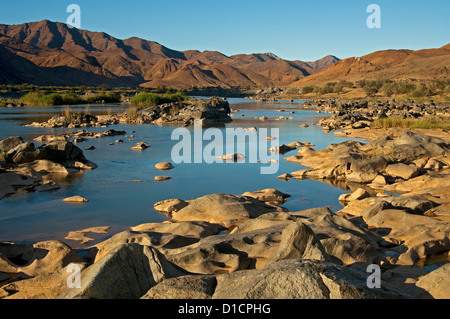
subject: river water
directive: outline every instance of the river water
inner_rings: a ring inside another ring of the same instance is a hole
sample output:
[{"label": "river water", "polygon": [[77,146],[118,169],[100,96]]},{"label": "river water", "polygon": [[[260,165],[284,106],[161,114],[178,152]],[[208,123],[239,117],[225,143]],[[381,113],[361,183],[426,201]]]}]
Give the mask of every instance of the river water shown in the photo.
[{"label": "river water", "polygon": [[[302,169],[301,165],[287,162],[281,158],[296,154],[296,150],[280,156],[278,173],[269,175],[260,174],[262,163],[250,163],[246,160],[240,163],[183,163],[174,165],[175,169],[165,172],[158,171],[154,166],[158,162],[171,161],[172,148],[180,141],[171,139],[172,132],[177,127],[148,125],[115,125],[108,128],[127,131],[127,135],[135,134],[134,141],[128,141],[127,137],[107,137],[89,140],[78,145],[84,152],[86,157],[98,165],[97,169],[73,176],[56,180],[62,187],[57,190],[45,193],[23,193],[0,200],[0,241],[29,242],[56,239],[75,244],[64,239],[68,232],[96,226],[111,226],[110,233],[106,235],[93,235],[98,240],[103,240],[115,233],[143,223],[166,221],[167,217],[155,211],[152,206],[159,201],[172,198],[189,200],[213,193],[240,195],[245,192],[273,188],[291,195],[284,207],[292,211],[297,211],[315,207],[327,206],[336,211],[343,207],[338,203],[338,196],[347,191],[326,183],[310,180],[299,181],[295,180],[284,181],[276,177],[282,174]],[[218,127],[223,133],[228,128],[278,128],[280,136],[275,145],[286,144],[294,141],[309,142],[317,149],[326,148],[329,144],[343,142],[344,139],[323,131],[315,124],[327,114],[319,114],[313,110],[303,110],[301,101],[272,103],[233,98],[228,100],[232,108],[238,110],[233,116],[234,121]],[[75,131],[79,129],[42,129],[22,126],[37,121],[45,121],[55,115],[61,114],[62,107],[29,107],[25,108],[0,108],[0,140],[10,136],[20,136],[27,142],[40,135]],[[127,108],[127,104],[89,105],[89,111],[93,114],[121,111]],[[80,195],[90,200],[86,205],[75,205],[62,202],[65,197]],[[147,142],[152,147],[143,151],[134,151],[129,148],[139,141]],[[154,176],[165,175],[174,178],[163,182],[154,182]],[[264,121],[253,119],[264,115],[270,119]],[[101,132],[107,128],[87,128],[92,131]],[[287,120],[274,120],[280,116],[293,117]],[[113,143],[117,138],[125,139],[123,144]],[[71,109],[84,111],[86,106],[78,106]],[[309,128],[299,128],[302,123],[308,124]],[[91,145],[96,147],[91,151],[84,150]],[[296,113],[279,112],[279,110],[292,111]]]}]

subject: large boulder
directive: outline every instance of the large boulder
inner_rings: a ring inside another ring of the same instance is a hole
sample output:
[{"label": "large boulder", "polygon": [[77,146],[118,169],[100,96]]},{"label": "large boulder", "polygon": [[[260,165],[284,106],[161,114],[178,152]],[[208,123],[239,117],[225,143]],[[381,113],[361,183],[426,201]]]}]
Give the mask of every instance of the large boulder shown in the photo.
[{"label": "large boulder", "polygon": [[66,161],[76,161],[85,162],[86,160],[82,150],[76,146],[72,143],[67,141],[55,141],[42,145],[40,148],[46,151],[46,159],[57,162],[62,163]]},{"label": "large boulder", "polygon": [[290,197],[290,195],[281,192],[275,189],[263,189],[265,190],[261,190],[252,192],[246,192],[241,195],[242,196],[246,196],[254,198],[259,200],[260,201],[268,203],[274,205],[281,205],[285,203],[286,199]]},{"label": "large boulder", "polygon": [[436,223],[420,224],[402,228],[389,234],[389,238],[402,243],[398,250],[399,254],[392,261],[392,263],[404,265],[415,265],[419,260],[442,254],[450,251],[450,222],[443,222],[441,223]]},{"label": "large boulder", "polygon": [[158,283],[168,278],[181,276],[189,274],[167,261],[163,255],[155,249],[149,246],[145,246],[134,243],[122,245],[112,251],[98,262],[87,268],[81,275],[81,288],[70,288],[63,292],[58,298],[65,299],[139,299],[152,287]]},{"label": "large boulder", "polygon": [[6,152],[5,159],[9,162],[17,164],[28,163],[40,159],[46,158],[46,151],[42,149],[35,149],[35,145],[32,143],[23,143]]},{"label": "large boulder", "polygon": [[[23,300],[36,299],[40,300],[45,299],[55,299],[67,289],[67,282],[69,278],[73,273],[73,264],[70,264],[62,269],[49,273],[45,273],[33,278],[12,282],[0,288],[0,299],[14,299]],[[86,263],[76,263],[76,264],[82,272],[86,267]]]},{"label": "large boulder", "polygon": [[33,244],[20,244],[4,243],[0,244],[0,272],[11,273],[15,273],[24,278],[37,276],[42,274],[54,272],[59,270],[74,262],[80,262],[81,260],[72,248],[61,242],[54,240],[52,241],[46,241]]},{"label": "large boulder", "polygon": [[175,298],[190,299],[203,298],[240,300],[247,299],[259,300],[264,299],[387,299],[410,298],[410,296],[389,283],[382,281],[381,288],[371,289],[367,286],[368,272],[343,267],[329,262],[306,260],[284,260],[269,265],[262,269],[248,270],[227,274],[216,275],[215,277],[208,276],[194,276],[173,278],[162,282],[150,289],[143,298],[150,299],[162,299],[166,296],[171,296]]},{"label": "large boulder", "polygon": [[11,150],[23,143],[24,143],[23,139],[20,137],[9,137],[1,141],[0,142],[0,153],[7,153]]},{"label": "large boulder", "polygon": [[392,164],[388,166],[387,165],[386,172],[387,174],[393,177],[399,177],[405,180],[415,177],[419,175],[419,169],[414,165],[408,165],[401,163],[397,163],[399,164]]},{"label": "large boulder", "polygon": [[437,299],[450,299],[450,263],[443,266],[422,277],[416,282],[416,286],[421,288],[426,291],[422,295],[417,297],[430,297]]},{"label": "large boulder", "polygon": [[245,196],[235,196],[228,194],[212,194],[190,201],[187,206],[177,211],[172,212],[172,219],[175,221],[206,221],[210,223],[220,224],[227,228],[233,228],[243,222],[251,218],[255,218],[266,213],[280,211],[287,211],[286,209],[266,204],[256,199]]}]

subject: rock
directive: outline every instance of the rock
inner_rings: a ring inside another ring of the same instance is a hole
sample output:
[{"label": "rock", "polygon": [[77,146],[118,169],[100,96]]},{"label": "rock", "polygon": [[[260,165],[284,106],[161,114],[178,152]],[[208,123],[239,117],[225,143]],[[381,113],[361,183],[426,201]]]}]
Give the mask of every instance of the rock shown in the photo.
[{"label": "rock", "polygon": [[57,297],[63,299],[138,299],[145,295],[149,289],[165,279],[186,275],[187,273],[167,261],[163,255],[155,249],[149,246],[144,246],[134,243],[119,246],[96,263],[89,267],[82,273],[81,282],[81,288],[70,288]]},{"label": "rock", "polygon": [[45,181],[40,185],[35,188],[36,191],[41,192],[46,192],[58,189],[62,188],[61,187],[59,184],[51,180],[46,180],[48,181]]},{"label": "rock", "polygon": [[32,162],[36,160],[45,158],[47,155],[45,150],[39,149],[35,149],[34,143],[23,143],[8,151],[5,155],[6,161],[11,163],[20,164]]},{"label": "rock", "polygon": [[166,200],[158,202],[154,204],[154,209],[159,212],[164,214],[171,218],[172,217],[172,213],[176,212],[189,205],[189,202],[178,199],[168,199],[170,200]]},{"label": "rock", "polygon": [[295,149],[299,148],[303,146],[303,143],[298,141],[294,141],[294,142],[289,143],[287,146],[291,148]]},{"label": "rock", "polygon": [[245,157],[243,154],[239,153],[232,153],[234,154],[229,154],[221,156],[215,157],[218,159],[225,160],[223,161],[235,162],[239,162],[245,159]]},{"label": "rock", "polygon": [[163,176],[155,176],[155,181],[163,181],[172,179],[171,177]]},{"label": "rock", "polygon": [[166,256],[168,260],[180,267],[192,273],[203,274],[212,274],[229,273],[246,269],[259,268],[263,267],[272,260],[278,249],[282,233],[286,225],[278,225],[244,233],[226,234],[206,237],[194,244],[176,249],[162,249],[161,252]]},{"label": "rock", "polygon": [[171,163],[167,162],[160,162],[162,163],[157,163],[155,166],[156,169],[164,171],[165,170],[169,170],[174,168],[174,167]]},{"label": "rock", "polygon": [[65,202],[76,204],[84,204],[88,202],[89,201],[85,198],[81,196],[74,196],[72,197],[71,197],[63,199],[64,203]]},{"label": "rock", "polygon": [[255,300],[262,299],[373,299],[406,298],[410,297],[394,286],[386,282],[381,282],[381,289],[371,289],[367,287],[367,272],[340,266],[329,262],[306,260],[285,260],[272,264],[262,269],[228,274],[216,276],[217,284],[212,299],[251,299]]},{"label": "rock", "polygon": [[378,176],[378,172],[370,170],[368,171],[356,171],[346,175],[346,179],[348,182],[361,183],[365,184],[373,182],[374,179]]},{"label": "rock", "polygon": [[110,227],[108,226],[101,226],[99,227],[94,227],[86,229],[75,231],[73,231],[69,232],[65,239],[75,241],[79,241],[82,245],[95,240],[94,238],[91,238],[86,235],[88,233],[103,234],[107,234]]},{"label": "rock", "polygon": [[67,168],[61,164],[48,160],[37,160],[37,161],[27,164],[24,166],[29,167],[41,174],[62,174],[66,175],[77,172],[77,170]]},{"label": "rock", "polygon": [[361,212],[361,216],[362,216],[364,220],[368,220],[377,214],[381,211],[395,208],[390,203],[384,200],[380,200],[372,204],[366,208]]},{"label": "rock", "polygon": [[11,150],[20,145],[24,143],[23,139],[20,137],[9,137],[1,141],[0,142],[0,153],[7,153]]},{"label": "rock", "polygon": [[283,231],[280,244],[277,253],[273,258],[273,262],[289,259],[308,259],[325,261],[330,259],[317,238],[311,228],[301,223],[290,223]]},{"label": "rock", "polygon": [[285,209],[273,206],[270,206],[260,201],[250,197],[238,197],[227,194],[212,194],[190,201],[189,205],[175,212],[172,212],[172,219],[175,221],[207,221],[207,222],[220,224],[228,228],[235,226],[245,221],[250,218],[255,218],[265,213],[279,211],[285,211]]},{"label": "rock", "polygon": [[284,144],[281,145],[269,148],[269,152],[276,153],[278,153],[283,154],[291,151],[296,149],[296,147],[292,147]]},{"label": "rock", "polygon": [[43,145],[39,149],[45,150],[46,154],[45,159],[59,163],[62,163],[66,161],[72,161],[72,160],[76,161],[85,162],[86,160],[82,150],[76,146],[72,143],[67,141],[54,141]]},{"label": "rock", "polygon": [[287,173],[283,174],[277,177],[279,179],[287,181],[288,180],[292,178],[293,178],[293,176]]},{"label": "rock", "polygon": [[399,229],[389,234],[389,238],[402,243],[405,249],[401,251],[399,255],[390,262],[402,265],[415,265],[419,260],[441,254],[450,250],[450,222],[443,222],[441,223],[437,223],[419,224]]},{"label": "rock", "polygon": [[131,149],[136,150],[144,150],[150,147],[150,145],[144,142],[137,142],[135,146],[131,147]]},{"label": "rock", "polygon": [[71,264],[62,269],[52,272],[39,275],[33,278],[13,282],[0,288],[0,298],[9,299],[16,299],[25,300],[35,299],[39,300],[48,299],[55,299],[67,289],[67,281],[74,271],[70,268],[72,264],[76,264],[82,272],[86,267],[86,263],[71,263]]},{"label": "rock", "polygon": [[201,238],[218,234],[226,228],[217,224],[213,224],[205,222],[179,222],[175,223],[171,222],[164,222],[162,223],[149,223],[136,226],[131,228],[132,231],[137,232],[154,232],[164,234],[168,234]]},{"label": "rock", "polygon": [[377,176],[368,186],[372,188],[381,188],[387,184],[386,179],[383,175],[377,175]]},{"label": "rock", "polygon": [[416,286],[424,289],[427,293],[425,297],[431,296],[436,299],[450,299],[450,264],[445,264],[447,265],[442,266],[426,275],[419,278],[420,279],[416,282]]},{"label": "rock", "polygon": [[326,253],[330,256],[335,257],[334,262],[339,264],[350,265],[358,262],[368,264],[375,262],[377,257],[378,243],[381,239],[359,225],[333,212],[327,207],[308,209],[300,212],[291,213],[297,220],[309,225],[313,230],[315,234],[319,239]]},{"label": "rock", "polygon": [[366,190],[362,188],[359,188],[350,194],[343,194],[339,197],[339,201],[343,203],[347,203],[356,200],[360,200],[365,198],[370,197],[370,195]]},{"label": "rock", "polygon": [[11,273],[17,274],[22,278],[34,277],[39,275],[53,272],[62,269],[72,262],[80,262],[81,260],[71,248],[65,244],[56,240],[46,241],[33,244],[22,244],[0,243],[0,272]]},{"label": "rock", "polygon": [[90,161],[87,160],[83,162],[77,161],[69,161],[65,162],[65,166],[69,168],[72,168],[77,170],[92,170],[97,168],[98,166],[98,165]]},{"label": "rock", "polygon": [[366,221],[368,226],[374,228],[378,228],[381,233],[388,235],[391,231],[394,232],[400,229],[407,227],[424,224],[431,224],[438,223],[437,220],[430,217],[407,213],[405,210],[395,209],[387,209],[380,212],[371,218]]},{"label": "rock", "polygon": [[31,176],[25,175],[15,172],[6,172],[4,173],[0,173],[0,199],[15,193],[17,188],[29,188],[37,184],[42,181],[42,178],[38,177]]},{"label": "rock", "polygon": [[391,176],[394,177],[399,177],[405,180],[415,177],[419,175],[419,171],[417,167],[416,166],[399,163],[400,164],[393,164],[389,165],[386,169],[386,173]]},{"label": "rock", "polygon": [[290,214],[286,212],[275,212],[273,213],[267,213],[253,219],[251,219],[241,224],[232,230],[230,234],[244,233],[262,229],[274,226],[282,225],[287,226],[291,222],[296,220],[296,218]]},{"label": "rock", "polygon": [[302,124],[298,127],[307,128],[310,126],[307,124]]},{"label": "rock", "polygon": [[216,283],[216,277],[213,275],[195,276],[194,274],[180,277],[167,279],[151,288],[141,299],[187,299],[194,299],[201,300],[210,299],[214,292]]},{"label": "rock", "polygon": [[279,206],[285,203],[287,198],[292,197],[289,195],[281,192],[275,189],[263,189],[265,190],[261,190],[252,192],[246,192],[241,195],[242,196],[246,196],[254,198],[260,201]]},{"label": "rock", "polygon": [[423,168],[429,170],[439,170],[446,166],[448,166],[447,164],[435,158],[430,158],[426,163]]}]

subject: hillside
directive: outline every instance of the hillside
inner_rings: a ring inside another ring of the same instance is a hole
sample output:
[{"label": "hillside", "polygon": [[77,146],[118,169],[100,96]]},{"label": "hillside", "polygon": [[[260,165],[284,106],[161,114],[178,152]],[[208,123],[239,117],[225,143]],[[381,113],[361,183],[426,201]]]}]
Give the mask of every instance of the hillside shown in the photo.
[{"label": "hillside", "polygon": [[346,81],[371,80],[381,78],[386,78],[394,80],[417,79],[427,79],[445,77],[450,76],[450,43],[440,48],[434,49],[427,49],[415,51],[411,50],[385,50],[376,52],[360,57],[354,57],[342,60],[316,73],[292,83],[292,86],[301,86],[313,84],[317,85],[326,83],[331,81],[348,80]]},{"label": "hillside", "polygon": [[339,60],[330,56],[314,62],[290,61],[284,60],[271,53],[255,54],[241,54],[228,57],[220,52],[191,50],[183,51],[172,50],[156,42],[133,37],[125,40],[120,40],[102,32],[94,32],[68,28],[66,24],[44,20],[20,25],[0,25],[0,69],[0,84],[20,84],[25,83],[41,85],[95,85],[106,84],[112,86],[131,86],[156,87],[160,86],[181,87],[197,86],[201,87],[216,86],[225,87],[248,86],[280,86],[287,85],[313,74]]}]

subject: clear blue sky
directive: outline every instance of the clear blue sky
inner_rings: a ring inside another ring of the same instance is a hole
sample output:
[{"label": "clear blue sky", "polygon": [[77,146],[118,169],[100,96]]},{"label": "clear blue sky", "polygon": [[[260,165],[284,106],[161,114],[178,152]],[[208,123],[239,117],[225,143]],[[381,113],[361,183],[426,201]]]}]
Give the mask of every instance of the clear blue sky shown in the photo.
[{"label": "clear blue sky", "polygon": [[[1,0],[0,5],[0,24],[18,24],[46,19],[65,23],[69,14],[65,10],[70,3],[78,4],[82,11],[81,28],[92,31],[103,31],[115,37],[122,39],[134,36],[156,41],[174,50],[187,50],[191,49],[219,51],[227,55],[243,53],[253,53],[272,52],[284,59],[310,61],[318,59],[329,54],[344,58],[364,55],[375,51],[387,49],[419,49],[440,47],[450,42],[450,0],[336,0],[332,1],[324,0],[309,1],[299,0],[280,0],[276,1],[258,0],[230,0],[226,1],[204,0],[182,0],[165,1],[143,0],[41,0],[17,0],[11,1]],[[381,29],[369,29],[366,24],[367,17],[371,14],[366,12],[367,6],[373,3],[381,6]]]}]

